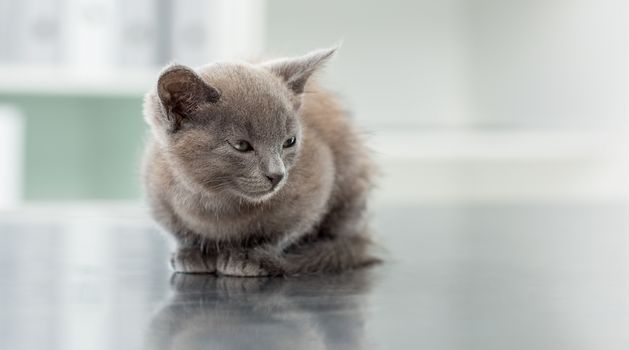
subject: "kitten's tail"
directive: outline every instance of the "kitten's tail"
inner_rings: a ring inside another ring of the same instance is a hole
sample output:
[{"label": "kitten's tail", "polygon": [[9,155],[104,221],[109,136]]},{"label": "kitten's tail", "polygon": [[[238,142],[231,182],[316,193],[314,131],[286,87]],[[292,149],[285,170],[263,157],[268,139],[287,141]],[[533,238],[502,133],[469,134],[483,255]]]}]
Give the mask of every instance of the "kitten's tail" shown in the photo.
[{"label": "kitten's tail", "polygon": [[345,237],[338,237],[328,240],[314,242],[307,244],[301,245],[289,250],[286,254],[282,269],[284,274],[289,275],[331,273],[335,273],[347,270],[359,268],[375,264],[381,262],[381,260],[371,255],[370,250],[373,244],[368,237],[360,235],[354,235]]}]

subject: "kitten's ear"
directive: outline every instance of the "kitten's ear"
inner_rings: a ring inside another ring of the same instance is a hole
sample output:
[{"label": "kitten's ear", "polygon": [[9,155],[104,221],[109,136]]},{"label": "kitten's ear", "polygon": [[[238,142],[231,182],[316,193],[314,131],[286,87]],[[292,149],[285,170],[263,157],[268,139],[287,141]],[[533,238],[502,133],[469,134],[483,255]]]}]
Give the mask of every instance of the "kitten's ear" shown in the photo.
[{"label": "kitten's ear", "polygon": [[220,94],[217,90],[206,83],[190,68],[180,65],[173,65],[164,70],[158,79],[157,88],[157,93],[163,107],[165,116],[171,124],[173,130],[178,129],[182,121],[193,113],[200,104],[207,103],[212,103],[218,101]]},{"label": "kitten's ear", "polygon": [[314,51],[302,56],[275,60],[263,63],[263,66],[279,76],[286,82],[288,86],[295,94],[299,94],[303,93],[306,82],[313,73],[329,59],[334,55],[338,47],[331,47],[333,48],[322,49]]}]

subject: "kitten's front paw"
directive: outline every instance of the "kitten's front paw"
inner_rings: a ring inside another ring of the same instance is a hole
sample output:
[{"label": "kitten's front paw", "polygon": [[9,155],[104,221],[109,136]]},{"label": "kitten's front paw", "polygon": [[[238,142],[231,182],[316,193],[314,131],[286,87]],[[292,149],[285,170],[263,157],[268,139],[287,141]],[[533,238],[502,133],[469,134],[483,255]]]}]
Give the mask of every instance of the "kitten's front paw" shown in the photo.
[{"label": "kitten's front paw", "polygon": [[216,263],[217,273],[228,276],[252,277],[267,276],[271,274],[267,270],[263,268],[259,260],[250,258],[246,251],[229,251],[219,255]]},{"label": "kitten's front paw", "polygon": [[215,273],[216,269],[215,262],[210,259],[202,253],[200,249],[190,248],[180,248],[171,256],[171,265],[175,272],[182,273]]}]

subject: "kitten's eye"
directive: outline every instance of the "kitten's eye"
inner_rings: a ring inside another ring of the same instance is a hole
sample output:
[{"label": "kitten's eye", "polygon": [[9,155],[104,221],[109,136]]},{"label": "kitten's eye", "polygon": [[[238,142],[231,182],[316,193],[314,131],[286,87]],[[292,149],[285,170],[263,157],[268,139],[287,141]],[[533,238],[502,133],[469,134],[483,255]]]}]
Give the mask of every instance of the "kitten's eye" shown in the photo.
[{"label": "kitten's eye", "polygon": [[244,140],[239,140],[234,143],[230,143],[235,150],[242,152],[247,152],[253,150],[253,148],[250,143]]},{"label": "kitten's eye", "polygon": [[296,142],[296,137],[291,137],[284,142],[283,146],[284,148],[288,148],[294,146]]}]

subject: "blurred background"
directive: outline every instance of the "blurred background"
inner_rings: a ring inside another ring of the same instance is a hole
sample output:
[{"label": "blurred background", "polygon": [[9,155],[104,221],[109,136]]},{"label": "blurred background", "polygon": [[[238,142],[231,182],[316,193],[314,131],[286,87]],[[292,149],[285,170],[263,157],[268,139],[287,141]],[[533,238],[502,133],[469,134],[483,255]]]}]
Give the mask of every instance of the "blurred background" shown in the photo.
[{"label": "blurred background", "polygon": [[343,40],[342,48],[321,78],[327,87],[336,92],[364,131],[381,164],[383,173],[377,197],[380,202],[439,202],[620,199],[627,196],[629,70],[627,4],[621,0],[535,0],[516,2],[493,0],[398,1],[350,1],[170,0],[109,1],[105,0],[0,0],[0,208],[10,208],[37,203],[141,203],[138,169],[147,130],[141,114],[142,95],[154,84],[160,67],[172,61],[193,66],[224,59],[281,56],[299,54]]}]

